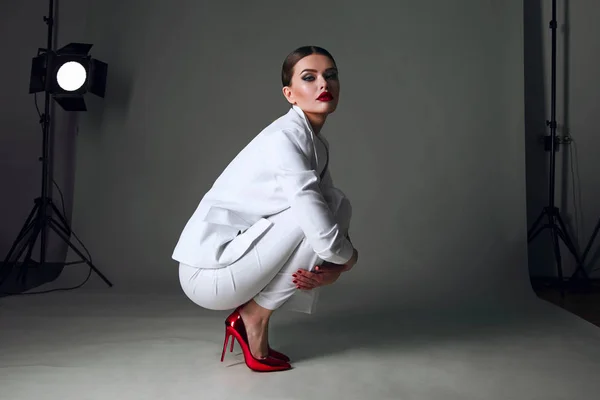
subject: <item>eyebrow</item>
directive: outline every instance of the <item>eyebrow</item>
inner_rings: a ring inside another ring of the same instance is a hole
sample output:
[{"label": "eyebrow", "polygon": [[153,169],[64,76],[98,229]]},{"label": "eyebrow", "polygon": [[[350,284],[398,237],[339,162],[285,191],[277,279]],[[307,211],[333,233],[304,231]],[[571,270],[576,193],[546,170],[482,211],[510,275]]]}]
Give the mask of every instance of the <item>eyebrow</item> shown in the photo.
[{"label": "eyebrow", "polygon": [[[314,72],[318,72],[317,70],[311,69],[303,69],[305,70],[301,71],[301,74],[307,71]],[[331,68],[326,69],[326,71],[335,70],[337,71],[337,68],[333,67],[329,67]]]}]

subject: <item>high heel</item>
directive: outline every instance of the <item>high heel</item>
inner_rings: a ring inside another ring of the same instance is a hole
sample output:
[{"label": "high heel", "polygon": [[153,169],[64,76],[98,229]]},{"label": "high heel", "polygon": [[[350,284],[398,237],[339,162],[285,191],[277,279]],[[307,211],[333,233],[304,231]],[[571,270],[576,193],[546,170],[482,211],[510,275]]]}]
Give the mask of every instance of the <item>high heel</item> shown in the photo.
[{"label": "high heel", "polygon": [[[281,360],[285,362],[289,362],[290,358],[284,354],[273,349],[269,347],[268,350],[268,355],[271,357]],[[230,352],[233,352],[235,340],[232,340],[230,348]]]},{"label": "high heel", "polygon": [[[269,346],[268,349],[268,354],[269,356],[289,363],[290,362],[290,358],[286,355],[273,349]],[[239,314],[240,309],[246,304],[247,303],[245,303],[236,308],[234,312]],[[230,352],[233,352],[235,340],[232,340],[231,345]],[[228,318],[234,318],[232,313]]]},{"label": "high heel", "polygon": [[[285,362],[289,362],[290,358],[284,354],[273,349],[269,347],[268,350],[268,355],[271,357],[281,360]],[[233,352],[235,340],[232,340],[231,345],[230,352]]]},{"label": "high heel", "polygon": [[230,351],[233,351],[235,338],[239,342],[243,352],[246,365],[252,370],[259,372],[264,372],[281,371],[290,369],[291,365],[287,362],[277,358],[273,357],[269,354],[267,357],[258,359],[253,356],[250,350],[249,343],[246,330],[238,308],[226,319],[225,323],[226,327],[225,332],[225,339],[221,358],[221,362],[223,362],[228,342],[230,336],[233,336],[230,348]]}]

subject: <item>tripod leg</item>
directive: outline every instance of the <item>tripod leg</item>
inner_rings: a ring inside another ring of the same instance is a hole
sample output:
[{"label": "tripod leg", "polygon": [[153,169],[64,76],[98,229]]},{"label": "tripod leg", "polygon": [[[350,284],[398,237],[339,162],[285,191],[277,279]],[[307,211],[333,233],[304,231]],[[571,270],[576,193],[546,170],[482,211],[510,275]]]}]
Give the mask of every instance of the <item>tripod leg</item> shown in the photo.
[{"label": "tripod leg", "polygon": [[561,229],[563,234],[562,238],[565,243],[565,244],[569,250],[575,258],[578,264],[579,264],[579,258],[577,253],[577,249],[574,244],[569,235],[565,225],[560,214],[557,214],[556,216]]},{"label": "tripod leg", "polygon": [[542,219],[544,215],[544,210],[543,210],[535,221],[531,228],[528,231],[528,242],[531,242],[539,233],[542,229],[539,230],[536,234],[532,236],[532,232],[536,229],[537,225],[539,224]]},{"label": "tripod leg", "polygon": [[[23,286],[24,287],[26,283],[28,272],[29,265],[31,261],[31,255],[36,242],[37,242],[37,238],[40,233],[42,228],[42,224],[35,224],[35,229],[29,240],[28,245],[28,250],[25,258],[23,262],[23,268],[19,272],[17,279],[20,279]],[[20,252],[19,257],[25,249],[25,245]]]},{"label": "tripod leg", "polygon": [[[13,250],[7,257],[4,264],[4,271],[0,276],[0,285],[2,285],[7,277],[9,276],[13,269],[13,268],[17,266],[18,262],[24,251],[28,248],[33,248],[31,241],[35,241],[37,234],[37,230],[25,241],[21,242],[27,235],[31,230],[38,227],[38,224],[33,221],[29,225],[25,230],[21,232],[21,236],[20,240],[13,245]],[[11,256],[14,251],[18,251],[13,262],[9,262]],[[17,276],[17,279],[22,275],[22,269]],[[26,263],[24,263],[24,268],[27,268]]]},{"label": "tripod leg", "polygon": [[557,214],[557,219],[561,228],[563,232],[563,236],[562,238],[565,243],[574,257],[576,264],[576,269],[569,279],[569,284],[573,281],[575,276],[580,273],[582,274],[585,281],[589,284],[589,277],[586,271],[585,271],[582,259],[579,256],[577,250],[566,229],[563,221],[560,215],[561,214]]},{"label": "tripod leg", "polygon": [[[558,239],[558,235],[557,228],[554,224],[551,229],[551,233],[556,260],[558,277],[559,279],[559,286],[562,300],[564,298],[564,286],[561,259],[560,249]],[[553,217],[549,217],[550,219]]]},{"label": "tripod leg", "polygon": [[589,278],[587,274],[583,268],[583,263],[582,263],[577,255],[575,250],[569,246],[568,247],[569,240],[570,240],[568,236],[557,227],[556,228],[559,236],[567,246],[574,257],[577,265],[577,267],[575,271],[569,279],[568,278],[569,283],[573,280],[575,275],[579,272],[583,274],[585,278]]},{"label": "tripod leg", "polygon": [[586,246],[585,250],[582,256],[582,263],[584,262],[589,252],[596,237],[600,230],[600,219],[599,219],[596,225],[592,235],[589,241]]},{"label": "tripod leg", "polygon": [[56,206],[54,203],[51,203],[51,206],[54,211],[55,215],[59,216],[59,222],[62,223],[62,226],[58,226],[63,229],[64,233],[68,236],[70,236],[72,232],[68,222],[65,217]]},{"label": "tripod leg", "polygon": [[577,269],[575,271],[571,276],[569,280],[574,280],[576,275],[579,273],[583,274],[586,280],[590,279],[588,274],[584,267],[585,260],[589,252],[596,237],[600,230],[600,219],[599,219],[591,236],[588,242],[580,260],[578,263]]},{"label": "tripod leg", "polygon": [[49,225],[52,230],[80,257],[87,263],[90,267],[109,287],[113,286],[111,282],[92,264],[91,260],[87,259],[80,250],[75,247],[71,242],[69,237],[56,226],[58,224],[52,219],[49,220]]},{"label": "tripod leg", "polygon": [[14,253],[17,252],[16,256],[14,259],[15,264],[21,256],[25,248],[27,247],[32,236],[31,235],[27,241],[23,241],[27,236],[29,232],[37,226],[36,221],[32,222],[20,233],[19,240],[14,242],[13,247],[9,253],[4,261],[4,265],[8,265]]},{"label": "tripod leg", "polygon": [[558,225],[555,229],[557,230],[557,233],[560,239],[564,242],[567,247],[569,251],[574,257],[576,262],[579,264],[579,258],[577,255],[576,249],[574,248],[572,243],[567,233],[563,231]]},{"label": "tripod leg", "polygon": [[4,261],[5,266],[8,263],[13,253],[16,249],[23,238],[26,237],[27,232],[33,227],[32,222],[34,214],[38,211],[39,207],[39,203],[36,201],[34,206],[23,225],[21,230],[18,235],[16,239],[13,243]]},{"label": "tripod leg", "polygon": [[549,225],[545,225],[541,227],[529,238],[528,242],[530,242],[534,240],[543,230],[550,227]]}]

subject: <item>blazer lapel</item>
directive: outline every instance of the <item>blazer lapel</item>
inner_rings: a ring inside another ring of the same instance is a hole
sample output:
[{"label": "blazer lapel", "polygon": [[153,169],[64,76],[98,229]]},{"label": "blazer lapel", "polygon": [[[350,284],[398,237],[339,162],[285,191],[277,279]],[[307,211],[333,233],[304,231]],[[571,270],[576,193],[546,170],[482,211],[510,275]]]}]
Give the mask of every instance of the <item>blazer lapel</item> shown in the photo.
[{"label": "blazer lapel", "polygon": [[313,168],[317,169],[319,160],[315,142],[315,135],[313,130],[306,116],[300,107],[292,104],[292,108],[297,114],[301,119],[306,129],[309,131],[315,163]]}]

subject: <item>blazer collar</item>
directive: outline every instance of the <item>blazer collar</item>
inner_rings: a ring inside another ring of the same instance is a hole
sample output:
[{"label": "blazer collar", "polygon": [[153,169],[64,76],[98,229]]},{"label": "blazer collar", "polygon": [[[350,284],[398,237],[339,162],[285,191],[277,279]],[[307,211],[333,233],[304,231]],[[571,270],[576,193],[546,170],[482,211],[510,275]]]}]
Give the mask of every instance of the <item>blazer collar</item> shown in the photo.
[{"label": "blazer collar", "polygon": [[302,109],[298,106],[296,105],[292,105],[292,108],[301,118],[303,120],[306,127],[309,130],[313,147],[313,153],[315,157],[315,164],[316,162],[315,169],[319,161],[318,157],[318,153],[316,147],[315,140],[315,136],[316,136],[313,130],[311,125]]},{"label": "blazer collar", "polygon": [[292,105],[292,109],[302,118],[305,124],[313,136],[315,135],[311,125],[302,109],[298,106],[296,105]]}]

